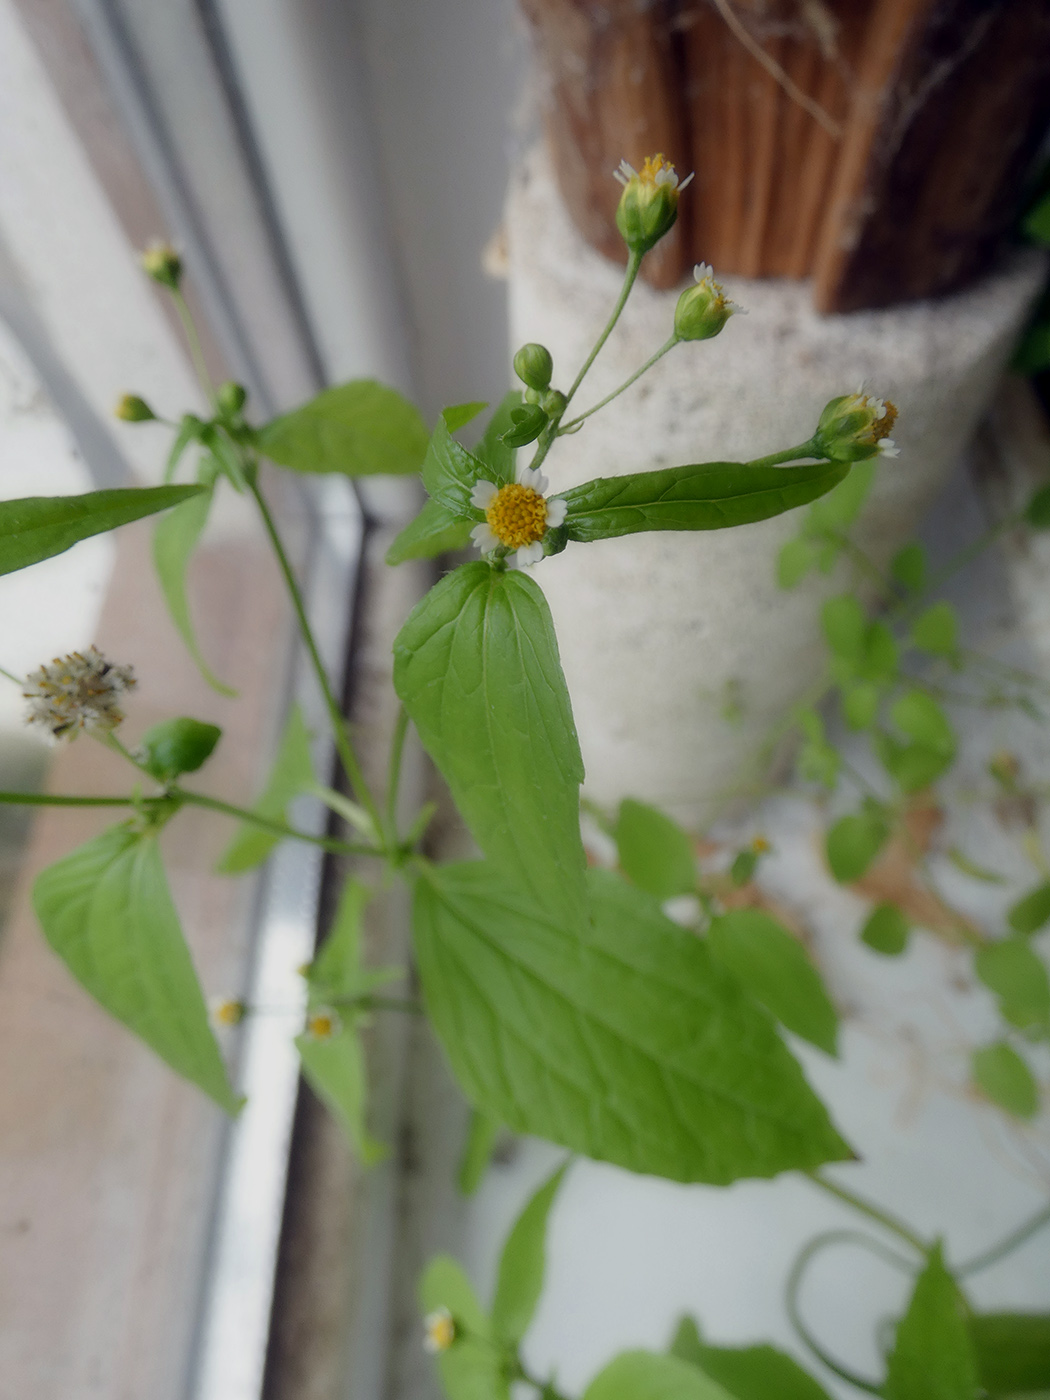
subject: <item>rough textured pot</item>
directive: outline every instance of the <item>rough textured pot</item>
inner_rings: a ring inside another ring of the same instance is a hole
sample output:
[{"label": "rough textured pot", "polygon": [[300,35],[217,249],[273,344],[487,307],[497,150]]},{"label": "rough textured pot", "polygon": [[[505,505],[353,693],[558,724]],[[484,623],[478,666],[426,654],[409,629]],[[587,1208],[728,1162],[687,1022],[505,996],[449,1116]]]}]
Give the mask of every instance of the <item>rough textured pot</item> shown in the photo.
[{"label": "rough textured pot", "polygon": [[[989,401],[1045,269],[1042,254],[1017,252],[981,281],[951,298],[847,316],[820,316],[812,310],[807,283],[725,278],[729,294],[749,310],[713,341],[679,347],[622,397],[556,446],[547,461],[554,491],[596,477],[689,462],[750,459],[809,438],[825,401],[862,384],[899,405],[899,459],[884,461],[860,526],[860,542],[881,561],[902,544],[963,451]],[[778,549],[799,527],[799,513],[725,532],[648,534],[570,548],[538,567],[555,619],[587,768],[587,794],[604,804],[630,794],[661,804],[696,824],[709,821],[773,726],[811,682],[821,651],[817,617],[819,599],[844,587],[843,574],[813,577],[789,594],[777,588],[774,569]],[[512,185],[506,214],[511,345],[540,340],[553,352],[556,386],[570,382],[616,301],[622,272],[584,244],[563,210],[544,154],[537,149],[521,166]],[[576,401],[583,411],[629,376],[668,336],[677,294],[639,286]],[[738,713],[732,725],[723,716],[729,699]]]}]

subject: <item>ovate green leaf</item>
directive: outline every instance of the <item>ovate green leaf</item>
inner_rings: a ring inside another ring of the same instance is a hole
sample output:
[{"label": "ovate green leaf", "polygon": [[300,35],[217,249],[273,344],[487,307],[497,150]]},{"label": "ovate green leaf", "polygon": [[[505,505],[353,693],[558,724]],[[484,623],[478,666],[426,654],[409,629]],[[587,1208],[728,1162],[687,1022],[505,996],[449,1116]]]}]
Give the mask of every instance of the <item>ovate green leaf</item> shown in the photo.
[{"label": "ovate green leaf", "polygon": [[829,866],[835,879],[841,883],[851,883],[861,878],[875,859],[889,835],[889,827],[884,817],[878,812],[865,811],[840,818],[829,829],[826,840],[826,853]]},{"label": "ovate green leaf", "polygon": [[631,799],[624,799],[620,806],[614,834],[617,845],[620,868],[633,883],[662,901],[680,894],[692,893],[696,889],[697,875],[693,845],[688,835],[677,823],[655,808]]},{"label": "ovate green leaf", "polygon": [[859,681],[848,686],[843,692],[843,709],[847,723],[851,729],[860,730],[869,728],[874,722],[878,714],[880,695],[877,687],[872,681]]},{"label": "ovate green leaf", "polygon": [[983,945],[975,954],[974,965],[977,976],[998,997],[1000,1010],[1006,1020],[1021,1029],[1045,1024],[1050,1018],[1050,984],[1043,961],[1022,935]]},{"label": "ovate green leaf", "polygon": [[590,871],[593,929],[559,922],[487,864],[475,863],[431,869],[416,885],[414,941],[427,1010],[469,1101],[517,1131],[533,1133],[593,1157],[670,1179],[723,1184],[742,1176],[766,1177],[850,1154],[766,1015],[715,961],[701,941],[664,918],[653,899],[607,872]]},{"label": "ovate green leaf", "polygon": [[919,542],[911,542],[898,551],[891,562],[890,571],[893,579],[909,592],[918,593],[924,588],[927,572],[926,551]]},{"label": "ovate green leaf", "polygon": [[975,1084],[996,1104],[1017,1117],[1027,1119],[1035,1116],[1039,1107],[1039,1093],[1037,1084],[1026,1062],[1004,1041],[975,1050],[972,1057],[972,1073]]},{"label": "ovate green leaf", "polygon": [[902,743],[890,734],[879,735],[876,747],[880,758],[889,773],[906,793],[914,792],[926,786],[944,773],[954,760],[957,746],[954,730],[938,703],[922,691],[912,689],[899,698],[891,708],[890,715],[892,722],[911,739],[911,743]]},{"label": "ovate green leaf", "polygon": [[873,950],[885,956],[897,956],[903,953],[907,946],[910,930],[909,925],[901,909],[891,902],[883,902],[874,907],[864,925],[860,935],[863,942]]},{"label": "ovate green leaf", "polygon": [[704,1342],[694,1320],[684,1316],[679,1324],[671,1349],[672,1354],[696,1366],[730,1393],[734,1400],[829,1400],[826,1391],[789,1355],[770,1345],[762,1344],[737,1348],[711,1346]]},{"label": "ovate green leaf", "polygon": [[207,1010],[169,891],[154,832],[139,833],[133,821],[111,828],[41,873],[34,884],[33,904],[49,944],[100,1006],[140,1037],[178,1073],[203,1089],[227,1112],[236,1113],[240,1103],[231,1088],[208,1019]]},{"label": "ovate green leaf", "polygon": [[295,1043],[299,1052],[303,1077],[332,1113],[351,1145],[365,1165],[371,1165],[384,1158],[388,1149],[369,1134],[366,1124],[367,1078],[363,1048],[356,1027],[347,1019],[327,1038],[318,1038],[308,1032],[297,1036]]},{"label": "ovate green leaf", "polygon": [[0,501],[0,575],[16,571],[65,551],[81,540],[170,508],[201,494],[204,488],[193,485],[115,489],[61,497],[34,497]]},{"label": "ovate green leaf", "polygon": [[578,786],[584,774],[549,610],[537,585],[523,572],[499,572],[480,562],[460,567],[431,590],[410,615],[394,644],[394,684],[426,747],[448,783],[457,806],[483,852],[548,911],[581,921],[585,918],[584,857],[579,828]]},{"label": "ovate green leaf", "polygon": [[512,390],[505,396],[492,415],[481,439],[475,447],[475,456],[486,468],[485,477],[498,485],[514,480],[516,452],[502,441],[502,435],[512,427],[511,412],[522,405],[522,395],[518,390]]},{"label": "ovate green leaf", "polygon": [[943,601],[931,606],[920,615],[912,627],[911,638],[913,645],[934,655],[951,656],[958,649],[958,615],[950,603]]},{"label": "ovate green leaf", "polygon": [[587,542],[644,531],[666,530],[685,531],[729,528],[769,518],[816,499],[841,481],[848,471],[847,464],[826,462],[793,467],[758,467],[737,463],[709,463],[599,479],[560,493],[567,506],[565,528],[568,539]]},{"label": "ovate green leaf", "polygon": [[821,610],[821,621],[826,640],[833,653],[854,672],[859,671],[864,659],[868,626],[867,617],[858,599],[851,593],[827,599]]},{"label": "ovate green leaf", "polygon": [[481,517],[471,503],[470,497],[474,484],[480,479],[488,479],[486,465],[468,451],[452,437],[449,421],[450,410],[446,410],[444,415],[440,417],[428,443],[422,465],[423,483],[432,499],[443,507],[451,515],[474,523]]},{"label": "ovate green leaf", "polygon": [[[310,752],[310,739],[298,706],[292,707],[266,787],[252,810],[270,820],[285,821],[289,804],[295,796],[312,786],[316,782]],[[264,861],[281,838],[245,821],[240,827],[215,868],[219,873],[238,874],[253,868]]]},{"label": "ovate green leaf", "polygon": [[306,972],[312,1004],[339,1002],[366,994],[381,985],[400,978],[403,970],[394,966],[366,968],[362,962],[363,914],[372,896],[372,890],[352,875],[345,881],[332,925],[325,939]]},{"label": "ovate green leaf", "polygon": [[327,389],[306,404],[273,420],[257,431],[258,450],[273,461],[297,471],[309,473],[339,473],[354,477],[372,474],[407,474],[419,470],[427,448],[427,429],[417,409],[395,390],[367,378]]},{"label": "ovate green leaf", "polygon": [[582,1400],[734,1400],[725,1389],[692,1366],[675,1356],[642,1351],[633,1351],[620,1354],[594,1378],[585,1391]]},{"label": "ovate green leaf", "polygon": [[168,782],[182,774],[199,770],[212,754],[223,732],[218,726],[186,717],[178,717],[153,726],[143,735],[136,757],[159,782]]},{"label": "ovate green leaf", "polygon": [[193,625],[186,588],[186,570],[208,519],[214,493],[210,484],[206,490],[177,506],[158,522],[153,534],[153,555],[154,565],[170,615],[187,649],[207,683],[222,695],[234,696],[237,692],[219,680],[210,669],[200,650]]},{"label": "ovate green leaf", "polygon": [[507,1343],[517,1345],[523,1338],[531,1322],[542,1291],[546,1262],[546,1232],[549,1213],[566,1169],[563,1165],[532,1196],[514,1224],[501,1253],[496,1290],[492,1308],[492,1323],[497,1334]]},{"label": "ovate green leaf", "polygon": [[1035,933],[1050,921],[1050,881],[1037,886],[1015,903],[1008,912],[1007,921],[1012,929],[1025,936]]},{"label": "ovate green leaf", "polygon": [[469,542],[472,525],[470,520],[451,513],[435,500],[428,500],[420,512],[397,536],[386,553],[386,563],[393,566],[416,558],[429,558],[464,548]]},{"label": "ovate green leaf", "polygon": [[769,915],[758,909],[737,909],[716,917],[708,930],[709,946],[716,959],[785,1027],[833,1056],[837,1054],[838,1018],[819,973],[798,940]]},{"label": "ovate green leaf", "polygon": [[975,1314],[968,1319],[968,1330],[975,1352],[981,1382],[992,1396],[1026,1396],[1050,1390],[1050,1316],[1031,1313]]},{"label": "ovate green leaf", "polygon": [[889,1358],[885,1394],[888,1400],[974,1400],[978,1393],[978,1377],[975,1357],[967,1329],[965,1307],[957,1286],[945,1268],[939,1244],[932,1250],[927,1264],[917,1281],[906,1314],[897,1325],[894,1349]]}]

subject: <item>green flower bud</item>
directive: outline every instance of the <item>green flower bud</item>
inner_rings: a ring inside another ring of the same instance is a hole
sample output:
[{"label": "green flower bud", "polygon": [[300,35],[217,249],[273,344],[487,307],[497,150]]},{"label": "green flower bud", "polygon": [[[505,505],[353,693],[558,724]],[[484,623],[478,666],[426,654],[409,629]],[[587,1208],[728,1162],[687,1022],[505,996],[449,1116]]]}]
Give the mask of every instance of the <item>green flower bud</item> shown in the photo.
[{"label": "green flower bud", "polygon": [[555,419],[561,416],[565,409],[567,402],[566,396],[560,391],[551,389],[544,394],[540,401],[542,407],[550,418]]},{"label": "green flower bud", "polygon": [[820,454],[833,460],[854,461],[869,459],[877,455],[898,456],[899,451],[889,435],[899,413],[893,403],[858,392],[838,397],[829,402],[821,415],[813,442],[816,449]]},{"label": "green flower bud", "polygon": [[124,394],[118,401],[114,410],[115,417],[126,422],[139,422],[155,420],[156,416],[152,409],[141,397],[130,394]]},{"label": "green flower bud", "polygon": [[719,334],[732,314],[743,313],[743,308],[726,297],[722,287],[713,280],[713,270],[707,263],[694,266],[695,285],[683,291],[677,302],[674,320],[675,335],[682,341],[709,339]]},{"label": "green flower bud", "polygon": [[181,279],[182,265],[179,255],[171,245],[160,240],[149,245],[141,255],[141,267],[154,280],[172,290],[177,290]]},{"label": "green flower bud", "polygon": [[637,172],[624,159],[614,176],[624,187],[616,214],[617,226],[630,250],[640,256],[652,248],[672,227],[677,217],[679,196],[694,177],[691,173],[680,185],[673,166],[660,154],[645,159],[641,172]]},{"label": "green flower bud", "polygon": [[543,344],[529,343],[520,348],[514,356],[513,365],[516,374],[531,389],[542,391],[549,387],[553,371],[553,361],[550,353]]},{"label": "green flower bud", "polygon": [[234,416],[240,413],[247,399],[247,391],[242,385],[233,381],[228,381],[219,386],[216,392],[217,404],[224,414]]},{"label": "green flower bud", "polygon": [[514,448],[525,446],[537,439],[549,421],[547,413],[538,405],[528,405],[510,410],[512,427],[502,434],[500,440],[504,445]]}]

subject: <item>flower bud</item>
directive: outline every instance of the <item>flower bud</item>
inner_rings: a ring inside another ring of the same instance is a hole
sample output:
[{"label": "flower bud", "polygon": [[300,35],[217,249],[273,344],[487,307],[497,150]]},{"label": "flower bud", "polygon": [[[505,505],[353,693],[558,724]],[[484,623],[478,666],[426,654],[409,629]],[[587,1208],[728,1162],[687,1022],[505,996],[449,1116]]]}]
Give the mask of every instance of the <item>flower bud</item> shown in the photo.
[{"label": "flower bud", "polygon": [[680,185],[673,166],[660,154],[646,158],[639,173],[624,160],[613,176],[624,186],[616,214],[616,224],[629,249],[638,256],[647,252],[670,230],[677,216],[679,196],[694,177],[691,173]]},{"label": "flower bud", "polygon": [[743,308],[725,296],[723,288],[713,278],[713,270],[707,263],[694,266],[695,285],[682,292],[676,305],[674,323],[676,337],[681,341],[709,339],[719,334],[732,314],[743,312]]},{"label": "flower bud", "polygon": [[240,413],[247,399],[247,392],[243,385],[233,381],[227,381],[218,387],[216,394],[217,404],[224,414],[235,416]]},{"label": "flower bud", "polygon": [[131,394],[124,394],[118,401],[114,409],[115,418],[127,422],[139,422],[155,420],[156,416],[152,409],[141,397]]},{"label": "flower bud", "polygon": [[537,343],[528,343],[520,348],[514,356],[513,365],[516,374],[531,389],[542,391],[549,387],[553,371],[553,361],[550,353],[545,346]]},{"label": "flower bud", "polygon": [[548,414],[538,405],[532,404],[510,410],[512,427],[502,434],[500,440],[504,445],[514,448],[523,447],[536,440],[548,423]]},{"label": "flower bud", "polygon": [[181,279],[182,265],[179,255],[171,245],[160,240],[149,245],[141,255],[141,267],[154,280],[172,290],[177,290]]},{"label": "flower bud", "polygon": [[549,417],[553,419],[559,418],[566,408],[567,402],[566,396],[558,390],[550,389],[541,397],[540,404]]},{"label": "flower bud", "polygon": [[854,461],[869,459],[877,455],[896,456],[900,453],[889,434],[897,417],[897,409],[891,401],[871,397],[859,392],[841,396],[829,402],[821,415],[813,442],[815,448],[822,455],[833,460]]}]

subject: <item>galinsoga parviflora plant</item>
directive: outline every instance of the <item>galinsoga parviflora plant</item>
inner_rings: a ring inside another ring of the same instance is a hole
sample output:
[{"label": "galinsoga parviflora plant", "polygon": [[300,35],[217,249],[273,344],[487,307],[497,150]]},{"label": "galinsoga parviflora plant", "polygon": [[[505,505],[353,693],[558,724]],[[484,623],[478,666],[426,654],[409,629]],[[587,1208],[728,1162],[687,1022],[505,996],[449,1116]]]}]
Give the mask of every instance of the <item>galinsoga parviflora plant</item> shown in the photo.
[{"label": "galinsoga parviflora plant", "polygon": [[[305,974],[309,1001],[299,1045],[304,1076],[334,1111],[366,1164],[385,1151],[368,1133],[361,1020],[378,1012],[418,1008],[376,991],[401,972],[365,963],[361,919],[374,889],[396,877],[411,887],[414,958],[424,1009],[474,1114],[464,1174],[476,1180],[499,1129],[545,1137],[569,1151],[676,1182],[716,1185],[794,1171],[853,1206],[876,1234],[860,1236],[916,1279],[882,1381],[852,1377],[811,1338],[817,1356],[865,1389],[902,1400],[938,1397],[972,1400],[1002,1361],[1002,1323],[973,1316],[937,1243],[820,1173],[826,1164],[855,1158],[778,1031],[777,1013],[746,971],[766,959],[765,939],[810,1000],[810,1038],[833,1054],[837,1018],[814,966],[780,929],[737,928],[709,894],[702,928],[684,929],[662,912],[662,887],[632,869],[630,832],[649,821],[675,850],[675,827],[638,803],[620,812],[621,870],[588,869],[580,832],[581,758],[549,609],[532,569],[553,553],[640,531],[731,529],[818,501],[894,450],[895,406],[860,392],[831,400],[808,440],[747,462],[703,462],[603,479],[558,492],[555,447],[674,348],[717,337],[737,311],[705,265],[679,298],[667,341],[613,395],[574,413],[586,374],[616,325],[646,255],[675,222],[683,184],[660,155],[637,171],[623,163],[617,223],[628,249],[624,286],[605,326],[574,379],[557,388],[551,354],[540,344],[520,347],[513,364],[522,386],[497,406],[473,451],[455,436],[485,405],[447,407],[431,432],[399,393],[366,379],[339,386],[262,426],[249,423],[242,386],[210,384],[181,288],[182,262],[166,244],[148,249],[142,266],[174,298],[211,408],[207,420],[187,412],[177,424],[163,485],[0,504],[1,571],[12,572],[64,551],[80,540],[158,512],[153,555],[174,621],[205,678],[222,691],[196,647],[184,576],[216,492],[228,486],[252,498],[286,586],[325,706],[349,798],[317,782],[301,716],[291,713],[264,798],[250,811],[202,794],[187,782],[220,743],[219,727],[181,716],[152,727],[133,751],[118,737],[132,672],[92,649],[47,663],[23,682],[31,722],[65,743],[83,731],[119,752],[136,771],[123,798],[3,793],[4,802],[123,806],[129,815],[39,875],[33,902],[47,941],[98,1003],[232,1115],[239,1109],[211,1023],[234,1024],[252,1009],[229,999],[207,1008],[165,879],[157,836],[188,807],[215,808],[241,823],[218,868],[233,875],[261,863],[280,840],[303,840],[375,862],[376,884],[349,878],[327,937]],[[411,612],[394,643],[394,683],[401,705],[383,798],[371,791],[319,651],[263,484],[273,467],[294,472],[420,475],[430,499],[389,548],[389,564],[476,547],[481,556],[448,571]],[[545,1225],[564,1167],[530,1201],[506,1242],[492,1309],[484,1310],[454,1260],[433,1260],[422,1282],[425,1334],[450,1400],[495,1400],[521,1381],[558,1400],[554,1379],[530,1375],[519,1350],[542,1287]],[[772,1348],[714,1348],[685,1320],[669,1353],[626,1352],[588,1386],[585,1400],[741,1400],[826,1394],[791,1358]],[[400,759],[410,722],[445,780],[483,858],[437,865],[421,851],[427,816],[397,824]],[[311,835],[288,823],[290,799],[304,790],[321,795],[354,829],[352,840]],[[129,424],[156,419],[153,408],[129,393],[116,411]],[[175,483],[188,461],[197,480]]]}]

